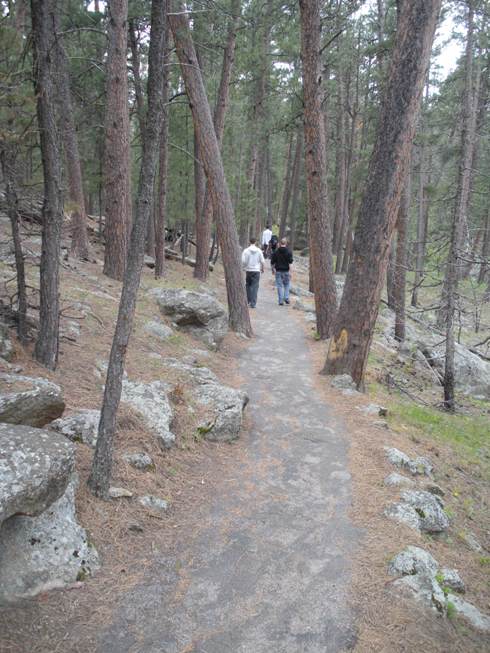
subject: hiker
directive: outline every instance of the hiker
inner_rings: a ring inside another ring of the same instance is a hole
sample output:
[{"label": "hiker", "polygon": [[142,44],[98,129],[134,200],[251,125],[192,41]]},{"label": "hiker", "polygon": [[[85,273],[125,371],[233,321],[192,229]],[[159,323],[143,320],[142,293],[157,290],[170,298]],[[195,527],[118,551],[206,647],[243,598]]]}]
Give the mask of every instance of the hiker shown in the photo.
[{"label": "hiker", "polygon": [[260,274],[264,272],[264,257],[262,252],[256,245],[256,238],[250,238],[250,246],[242,251],[242,266],[246,273],[246,287],[248,306],[255,309],[257,301],[257,297],[260,279]]},{"label": "hiker", "polygon": [[277,248],[278,242],[278,236],[273,233],[269,241],[268,250],[268,257],[272,257]]},{"label": "hiker", "polygon": [[261,243],[261,245],[264,257],[267,258],[268,254],[268,249],[270,240],[272,236],[272,231],[270,227],[270,224],[267,224],[262,234]]},{"label": "hiker", "polygon": [[289,299],[290,285],[290,266],[293,262],[293,257],[292,253],[287,246],[288,243],[286,238],[282,238],[277,249],[273,253],[271,259],[271,266],[272,272],[275,276],[276,285],[278,293],[278,301],[280,306],[290,303]]}]

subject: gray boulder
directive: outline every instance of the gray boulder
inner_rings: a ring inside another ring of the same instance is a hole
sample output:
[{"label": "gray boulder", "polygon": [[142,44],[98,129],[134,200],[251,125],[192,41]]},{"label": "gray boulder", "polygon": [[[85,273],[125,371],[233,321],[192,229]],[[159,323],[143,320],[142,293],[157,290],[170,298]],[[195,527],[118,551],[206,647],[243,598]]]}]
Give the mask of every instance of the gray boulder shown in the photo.
[{"label": "gray boulder", "polygon": [[296,300],[293,306],[293,310],[298,310],[307,313],[315,313],[315,308],[311,306],[309,306],[305,304],[300,300]]},{"label": "gray boulder", "polygon": [[475,628],[483,632],[488,633],[490,632],[490,617],[480,612],[477,608],[460,597],[455,595],[451,595],[450,599],[449,599],[458,614],[462,615]]},{"label": "gray boulder", "polygon": [[210,420],[203,421],[198,428],[203,434],[206,439],[212,441],[227,442],[235,440],[239,437],[242,421],[242,414],[245,407],[248,402],[248,396],[244,392],[225,386],[214,383],[206,383],[198,387],[195,392],[195,398],[197,402],[206,407],[210,407],[212,411],[212,416]]},{"label": "gray boulder", "polygon": [[7,361],[11,361],[13,357],[14,353],[14,349],[11,341],[8,328],[4,325],[0,323],[0,357]]},{"label": "gray boulder", "polygon": [[169,385],[161,381],[155,381],[148,383],[143,383],[135,382],[125,379],[123,382],[121,401],[129,405],[139,413],[143,419],[149,430],[153,431],[160,447],[163,450],[171,448],[175,443],[175,435],[171,432],[170,428],[173,417],[173,411],[167,395],[170,389]]},{"label": "gray boulder", "polygon": [[384,448],[386,456],[389,462],[397,467],[405,469],[414,475],[423,475],[430,476],[433,470],[433,467],[431,463],[427,458],[419,457],[412,459],[405,453],[393,447],[389,447],[385,446]]},{"label": "gray boulder", "polygon": [[64,493],[74,466],[74,446],[65,438],[58,434],[22,425],[0,424],[0,450],[2,454],[0,461],[0,522],[18,513],[33,516],[41,513]]},{"label": "gray boulder", "polygon": [[154,463],[151,457],[147,454],[143,452],[138,453],[128,453],[123,455],[123,459],[135,468],[139,470],[144,471],[150,470],[154,468]]},{"label": "gray boulder", "polygon": [[129,490],[125,488],[114,486],[110,486],[108,492],[108,497],[114,499],[129,498],[133,498],[133,493]]},{"label": "gray boulder", "polygon": [[397,473],[397,472],[393,472],[384,478],[383,484],[388,487],[411,487],[415,486],[415,481],[412,479],[403,475]]},{"label": "gray boulder", "polygon": [[[490,399],[490,363],[482,359],[477,355],[471,352],[468,348],[461,344],[455,342],[455,356],[454,360],[455,372],[455,379],[456,387],[462,391],[465,395],[479,396]],[[445,354],[444,345],[438,344],[433,346],[431,340],[424,339],[419,345],[430,359],[431,364],[438,370],[440,374],[444,374],[444,368]]]},{"label": "gray boulder", "polygon": [[149,321],[144,325],[144,330],[151,335],[155,336],[161,340],[166,340],[174,334],[173,330],[166,325],[156,321]]},{"label": "gray boulder", "polygon": [[414,546],[407,546],[404,550],[397,554],[390,562],[388,566],[388,573],[397,576],[414,575],[418,573],[429,573],[435,575],[438,569],[438,563],[432,555],[420,547]]},{"label": "gray boulder", "polygon": [[420,531],[420,521],[419,516],[415,508],[405,503],[393,503],[386,508],[384,512],[385,516],[394,521],[404,524],[417,531]]},{"label": "gray boulder", "polygon": [[61,416],[65,407],[60,387],[44,378],[34,378],[18,375],[0,374],[0,421],[12,424],[22,424],[37,427],[41,427]]},{"label": "gray boulder", "polygon": [[184,375],[186,379],[192,383],[193,389],[192,396],[196,403],[206,408],[205,414],[198,425],[198,430],[208,441],[232,441],[239,437],[242,421],[242,413],[248,402],[248,397],[245,392],[220,384],[216,375],[206,367],[194,366],[172,358],[167,358],[162,363],[167,367],[174,369]]},{"label": "gray boulder", "polygon": [[74,497],[75,482],[72,480],[66,489],[65,493],[39,516],[33,517],[16,515],[4,522],[0,528],[0,601],[7,602],[34,595],[40,592],[64,586],[77,580],[82,580],[99,566],[97,552],[89,542],[85,531],[76,520]]},{"label": "gray boulder", "polygon": [[290,287],[290,294],[297,296],[310,297],[314,297],[314,293],[306,289],[304,289],[298,286],[292,285]]},{"label": "gray boulder", "polygon": [[421,531],[432,533],[445,532],[449,527],[449,520],[443,509],[443,504],[441,498],[423,490],[407,490],[402,493],[401,497],[403,502],[415,509],[419,517],[420,522],[419,526]]},{"label": "gray boulder", "polygon": [[85,409],[69,416],[60,418],[52,422],[49,426],[55,430],[61,433],[74,442],[80,442],[94,448],[96,444],[98,432],[98,428],[100,419],[100,410]]},{"label": "gray boulder", "polygon": [[228,331],[228,317],[225,309],[212,295],[183,289],[164,289],[156,288],[148,292],[155,298],[160,309],[163,314],[172,318],[173,322],[181,329],[187,331],[213,349],[217,349]]},{"label": "gray boulder", "polygon": [[416,573],[418,574],[405,576],[393,582],[393,587],[404,594],[410,596],[418,601],[423,603],[442,614],[446,613],[447,603],[447,599],[442,589],[432,574],[426,573]]},{"label": "gray boulder", "polygon": [[147,508],[161,512],[166,512],[169,506],[167,501],[164,500],[153,495],[144,495],[146,496],[141,496],[138,500],[141,505]]},{"label": "gray boulder", "polygon": [[342,374],[340,375],[336,375],[331,377],[330,382],[331,386],[338,389],[356,389],[356,385],[353,380],[351,376],[347,374]]},{"label": "gray boulder", "polygon": [[456,569],[442,568],[439,573],[441,577],[441,583],[443,587],[448,588],[456,592],[465,593],[466,588],[464,583]]}]

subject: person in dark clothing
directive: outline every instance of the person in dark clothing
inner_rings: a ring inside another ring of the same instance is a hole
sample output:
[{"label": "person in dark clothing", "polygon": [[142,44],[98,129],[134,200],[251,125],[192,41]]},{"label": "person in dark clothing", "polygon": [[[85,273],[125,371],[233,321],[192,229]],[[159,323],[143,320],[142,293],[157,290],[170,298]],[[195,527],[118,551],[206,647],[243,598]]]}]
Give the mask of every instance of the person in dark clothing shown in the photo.
[{"label": "person in dark clothing", "polygon": [[271,266],[272,272],[275,276],[275,280],[278,293],[278,299],[279,305],[289,304],[290,280],[290,266],[293,262],[293,257],[292,253],[287,246],[287,238],[282,238],[278,248],[272,253],[271,262]]}]

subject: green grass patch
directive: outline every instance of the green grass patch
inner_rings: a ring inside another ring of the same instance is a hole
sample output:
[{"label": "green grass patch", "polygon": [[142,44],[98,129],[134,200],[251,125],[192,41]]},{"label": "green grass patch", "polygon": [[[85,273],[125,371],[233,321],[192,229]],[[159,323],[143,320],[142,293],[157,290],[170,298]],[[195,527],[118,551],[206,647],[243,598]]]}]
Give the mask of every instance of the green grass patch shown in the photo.
[{"label": "green grass patch", "polygon": [[490,446],[488,415],[475,416],[445,413],[435,408],[426,407],[401,401],[393,401],[389,407],[388,421],[393,428],[403,426],[412,428],[422,435],[455,445],[464,457],[468,458],[472,462],[477,462],[485,468],[486,475],[490,476],[490,466],[488,458],[488,450]]}]

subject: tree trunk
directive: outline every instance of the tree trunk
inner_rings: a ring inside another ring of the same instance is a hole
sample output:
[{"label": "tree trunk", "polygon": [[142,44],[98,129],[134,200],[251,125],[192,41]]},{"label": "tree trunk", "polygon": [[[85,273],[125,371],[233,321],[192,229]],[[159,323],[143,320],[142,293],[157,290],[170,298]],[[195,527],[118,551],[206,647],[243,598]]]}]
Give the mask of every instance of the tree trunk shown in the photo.
[{"label": "tree trunk", "polygon": [[292,176],[292,196],[290,216],[289,220],[290,226],[290,230],[289,245],[292,252],[294,248],[296,231],[298,205],[299,201],[299,187],[301,176],[303,145],[303,131],[302,127],[298,127],[297,133]]},{"label": "tree trunk", "polygon": [[243,333],[248,336],[252,333],[246,298],[244,282],[241,270],[241,255],[234,218],[232,202],[224,172],[219,145],[211,116],[209,105],[191,37],[188,20],[181,0],[171,0],[172,12],[169,17],[175,45],[192,112],[196,133],[198,137],[202,161],[205,169],[211,199],[216,217],[218,237],[223,261],[227,291],[230,327],[235,331]]},{"label": "tree trunk", "polygon": [[38,124],[39,128],[44,180],[44,199],[42,213],[43,224],[41,261],[40,266],[40,316],[39,333],[34,352],[35,359],[50,369],[55,369],[58,360],[59,340],[59,265],[63,208],[61,145],[56,103],[56,59],[53,55],[56,51],[56,18],[58,10],[56,0],[31,0],[31,12],[34,47],[34,74]]},{"label": "tree trunk", "polygon": [[89,480],[89,487],[96,496],[107,498],[111,478],[113,451],[113,442],[117,412],[121,395],[125,358],[133,324],[137,297],[144,257],[145,237],[147,223],[151,215],[155,177],[154,172],[157,161],[162,119],[163,67],[165,23],[165,3],[160,0],[153,0],[151,12],[151,30],[149,50],[149,66],[147,91],[148,101],[148,108],[139,181],[136,214],[131,234],[128,256],[120,302],[117,322],[109,361],[96,448]]},{"label": "tree trunk", "polygon": [[[224,132],[225,118],[229,102],[229,90],[234,61],[237,28],[240,15],[240,0],[234,0],[231,10],[232,15],[230,21],[226,43],[223,56],[222,70],[216,105],[214,113],[214,127],[219,147],[221,147]],[[206,281],[209,270],[209,245],[211,237],[213,217],[213,208],[208,188],[206,188],[202,213],[200,215],[200,219],[196,221],[196,265],[194,271],[194,277]]]},{"label": "tree trunk", "polygon": [[407,252],[407,235],[409,212],[411,197],[411,174],[409,169],[406,183],[403,192],[398,213],[396,226],[397,234],[396,261],[395,266],[393,294],[395,314],[395,331],[394,336],[397,341],[403,342],[405,338],[405,314],[406,292]]},{"label": "tree trunk", "polygon": [[455,352],[454,331],[454,320],[461,251],[463,240],[463,230],[466,223],[470,188],[470,173],[473,156],[476,113],[474,107],[473,82],[474,13],[474,7],[473,0],[468,0],[467,33],[465,60],[465,79],[464,100],[461,137],[461,155],[458,174],[458,180],[455,205],[453,215],[450,246],[438,320],[438,324],[445,327],[446,340],[445,363],[445,369],[443,382],[444,392],[444,408],[453,413],[455,409],[455,382],[454,359]]},{"label": "tree trunk", "polygon": [[160,134],[158,178],[158,197],[155,227],[155,278],[158,279],[164,276],[165,264],[165,233],[166,211],[168,164],[168,142],[169,122],[168,99],[169,77],[168,66],[170,58],[170,30],[166,13],[165,14],[165,51],[163,63],[162,92],[162,108]]},{"label": "tree trunk", "polygon": [[335,214],[333,230],[333,250],[338,257],[342,239],[341,232],[345,217],[346,181],[346,150],[345,135],[344,114],[345,106],[343,73],[339,70],[337,78],[338,93],[337,98],[336,144],[336,162],[335,205]]},{"label": "tree trunk", "polygon": [[145,126],[145,110],[144,97],[141,79],[140,67],[139,46],[136,31],[136,19],[132,18],[129,22],[129,39],[131,54],[131,66],[133,74],[133,83],[136,102],[137,116],[139,125],[141,142],[143,142],[143,138]]},{"label": "tree trunk", "polygon": [[[71,250],[73,255],[86,261],[89,257],[89,243],[87,229],[87,220],[81,168],[70,86],[69,62],[61,39],[57,39],[57,85],[61,130],[67,167],[69,198],[69,211],[71,219],[72,235]],[[56,17],[56,28],[59,33],[58,17]]]},{"label": "tree trunk", "polygon": [[291,185],[293,165],[293,133],[290,134],[287,145],[287,150],[285,160],[285,170],[282,195],[281,206],[279,217],[279,239],[283,238],[285,235],[287,218],[291,193]]},{"label": "tree trunk", "polygon": [[108,0],[107,6],[108,14],[108,50],[106,71],[106,100],[104,170],[105,216],[105,241],[104,274],[119,281],[123,279],[126,262],[129,233],[131,226],[130,156],[128,92],[126,53],[127,49],[127,22],[128,0]]},{"label": "tree trunk", "polygon": [[480,265],[478,280],[478,284],[484,284],[488,271],[490,255],[490,209],[487,209],[483,237],[482,250],[481,255],[482,261]]},{"label": "tree trunk", "polygon": [[14,151],[3,142],[0,149],[0,160],[1,168],[5,184],[5,193],[7,205],[7,211],[11,226],[16,267],[18,319],[17,324],[17,331],[20,342],[24,345],[27,341],[27,326],[26,322],[27,308],[27,301],[24,259],[21,242],[19,227],[18,198],[16,190],[15,173],[15,156]]},{"label": "tree trunk", "polygon": [[386,282],[387,300],[388,306],[391,310],[395,310],[395,299],[394,292],[395,278],[396,256],[397,245],[396,232],[394,230],[389,249],[388,261],[386,275]]},{"label": "tree trunk", "polygon": [[324,372],[330,374],[349,373],[358,386],[362,384],[368,355],[377,316],[382,287],[384,281],[390,244],[408,168],[408,162],[437,20],[441,2],[437,0],[415,0],[401,4],[393,55],[381,109],[373,153],[370,160],[366,185],[355,233],[355,239],[342,299],[327,357]]},{"label": "tree trunk", "polygon": [[427,224],[428,214],[427,207],[425,162],[425,147],[423,141],[420,146],[419,159],[419,178],[418,203],[415,263],[414,285],[411,298],[411,305],[415,308],[418,304],[418,292],[424,276],[425,259]]},{"label": "tree trunk", "polygon": [[301,26],[301,54],[303,70],[305,161],[310,250],[310,266],[312,271],[317,321],[317,331],[321,339],[328,338],[332,329],[336,306],[336,290],[333,270],[331,228],[327,210],[328,205],[326,175],[326,147],[324,129],[324,119],[321,109],[320,43],[321,29],[319,0],[300,0]]}]

